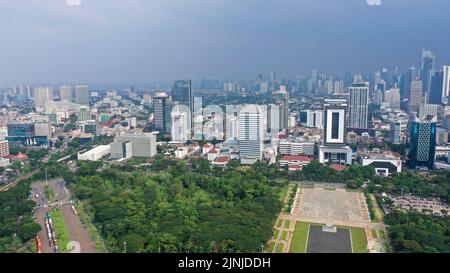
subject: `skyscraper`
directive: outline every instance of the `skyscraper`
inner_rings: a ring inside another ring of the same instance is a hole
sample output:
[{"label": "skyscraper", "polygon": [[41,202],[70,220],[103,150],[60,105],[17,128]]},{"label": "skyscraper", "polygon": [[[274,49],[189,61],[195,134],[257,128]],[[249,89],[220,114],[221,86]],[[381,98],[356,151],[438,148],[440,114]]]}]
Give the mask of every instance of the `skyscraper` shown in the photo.
[{"label": "skyscraper", "polygon": [[443,88],[442,93],[443,101],[447,100],[447,104],[450,105],[450,66],[444,66],[443,69]]},{"label": "skyscraper", "polygon": [[288,127],[289,113],[289,94],[285,87],[286,86],[280,86],[280,90],[279,90],[274,94],[275,98],[277,104],[281,105],[283,109],[283,113],[280,120],[281,120],[280,125],[280,130],[289,128]]},{"label": "skyscraper", "polygon": [[397,88],[393,88],[386,91],[384,97],[384,102],[388,102],[390,107],[397,109],[400,108],[400,90]]},{"label": "skyscraper", "polygon": [[258,105],[250,104],[252,105],[244,105],[241,109],[239,115],[239,138],[240,158],[242,164],[252,164],[257,161],[262,159],[263,143],[263,133],[262,126],[261,110]]},{"label": "skyscraper", "polygon": [[403,87],[401,91],[401,98],[404,99],[409,99],[410,97],[411,85],[411,81],[412,81],[418,77],[418,75],[415,67],[410,67],[403,77]]},{"label": "skyscraper", "polygon": [[393,144],[401,144],[401,122],[398,120],[392,120],[394,121],[390,121],[390,132],[389,136],[390,140]]},{"label": "skyscraper", "polygon": [[184,143],[191,140],[191,136],[190,115],[187,108],[183,105],[175,104],[172,109],[171,114],[171,133],[172,141]]},{"label": "skyscraper", "polygon": [[430,74],[433,69],[434,69],[434,65],[435,57],[431,51],[423,49],[422,51],[421,68],[420,73],[420,77],[423,83],[423,88],[424,92],[429,92],[430,82]]},{"label": "skyscraper", "polygon": [[331,162],[348,165],[352,164],[352,152],[350,147],[345,146],[345,137],[346,133],[345,130],[347,105],[347,101],[344,99],[326,99],[324,102],[324,127],[322,139],[324,145],[319,148],[319,161],[322,163]]},{"label": "skyscraper", "polygon": [[423,84],[421,80],[417,79],[412,81],[411,80],[410,87],[411,85],[410,91],[410,95],[408,105],[409,105],[408,109],[410,114],[414,113],[418,113],[420,105],[422,104],[423,96]]},{"label": "skyscraper", "polygon": [[278,134],[283,127],[283,125],[284,109],[282,105],[278,104],[269,104],[267,110],[267,117],[268,121],[267,122],[268,132],[272,134]]},{"label": "skyscraper", "polygon": [[[190,80],[179,80],[174,83],[174,85],[171,90],[172,102],[180,104],[187,106],[190,110],[190,121],[193,122],[193,115],[194,111],[193,106],[192,81]],[[193,127],[192,125],[191,123],[191,127]]]},{"label": "skyscraper", "polygon": [[422,120],[416,119],[410,125],[410,145],[409,164],[411,168],[422,167],[428,167],[428,169],[434,169],[434,166],[436,154],[436,117],[430,118],[428,117]]},{"label": "skyscraper", "polygon": [[34,96],[35,106],[38,107],[45,107],[46,102],[54,100],[53,99],[53,91],[51,87],[38,87],[34,89]]},{"label": "skyscraper", "polygon": [[169,105],[168,101],[169,97],[166,93],[162,92],[157,92],[159,93],[156,93],[153,100],[154,112],[155,130],[164,131],[169,131],[169,129],[167,126],[167,118],[168,120],[167,114],[171,115],[169,114],[171,113],[167,111]]},{"label": "skyscraper", "polygon": [[432,71],[430,75],[431,75],[430,82],[430,86],[428,94],[428,103],[431,104],[442,104],[444,98],[442,90],[443,90],[444,72],[442,71]]},{"label": "skyscraper", "polygon": [[60,94],[60,100],[63,101],[72,101],[72,87],[64,85],[59,88]]},{"label": "skyscraper", "polygon": [[75,88],[75,102],[78,104],[82,105],[89,106],[89,90],[87,85],[77,85]]},{"label": "skyscraper", "polygon": [[363,129],[368,128],[368,115],[369,93],[369,83],[364,82],[362,83],[354,83],[350,88],[350,94],[349,117],[349,128],[359,128]]}]

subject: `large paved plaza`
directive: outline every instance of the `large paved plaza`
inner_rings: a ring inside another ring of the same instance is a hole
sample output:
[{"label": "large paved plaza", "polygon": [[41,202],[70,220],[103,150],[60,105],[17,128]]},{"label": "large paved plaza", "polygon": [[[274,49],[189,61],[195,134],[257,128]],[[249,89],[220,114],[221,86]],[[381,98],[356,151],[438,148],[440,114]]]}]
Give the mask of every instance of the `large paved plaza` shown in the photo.
[{"label": "large paved plaza", "polygon": [[302,189],[298,199],[298,209],[294,211],[294,216],[302,217],[315,218],[333,222],[335,221],[342,222],[360,222],[369,221],[366,202],[363,194],[358,192],[349,192],[344,189],[329,190],[323,189]]}]

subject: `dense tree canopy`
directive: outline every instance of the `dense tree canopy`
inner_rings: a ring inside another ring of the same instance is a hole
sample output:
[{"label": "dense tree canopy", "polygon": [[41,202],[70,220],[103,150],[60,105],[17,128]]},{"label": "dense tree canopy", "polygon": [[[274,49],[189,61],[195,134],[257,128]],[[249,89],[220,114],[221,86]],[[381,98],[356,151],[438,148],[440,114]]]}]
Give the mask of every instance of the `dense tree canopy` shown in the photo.
[{"label": "dense tree canopy", "polygon": [[94,221],[113,252],[119,252],[126,246],[128,252],[260,252],[261,246],[272,236],[272,227],[277,215],[281,209],[280,191],[287,183],[280,180],[269,180],[265,173],[252,168],[244,169],[213,170],[200,159],[187,164],[187,162],[166,161],[162,165],[158,158],[152,168],[139,168],[128,166],[124,171],[124,166],[113,165],[97,172],[86,166],[81,165],[76,176],[72,176],[70,186],[78,198],[86,201],[94,217]]},{"label": "dense tree canopy", "polygon": [[27,241],[33,238],[40,229],[39,225],[35,223],[31,217],[32,210],[35,205],[33,201],[29,200],[30,182],[25,182],[20,184],[6,192],[0,192],[0,253],[11,252],[17,251],[17,248]]},{"label": "dense tree canopy", "polygon": [[390,225],[389,230],[391,240],[396,252],[421,253],[434,253],[438,252],[445,253],[450,253],[450,232],[449,227],[450,221],[448,217],[438,217],[411,212],[405,213],[394,211],[386,216],[385,220],[386,224]]}]

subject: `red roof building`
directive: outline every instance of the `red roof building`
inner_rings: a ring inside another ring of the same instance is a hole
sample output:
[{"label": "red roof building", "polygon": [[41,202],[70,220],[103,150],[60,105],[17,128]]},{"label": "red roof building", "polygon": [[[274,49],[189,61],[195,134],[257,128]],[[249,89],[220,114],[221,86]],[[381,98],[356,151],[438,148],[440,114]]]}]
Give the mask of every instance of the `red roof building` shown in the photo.
[{"label": "red roof building", "polygon": [[[304,167],[305,166],[306,166],[313,160],[309,157],[305,156],[285,156],[280,160],[279,165],[281,168],[288,166],[290,170],[297,170]],[[292,167],[295,166],[297,167]]]},{"label": "red roof building", "polygon": [[336,171],[340,172],[346,169],[346,166],[342,165],[335,164],[331,164],[330,167]]}]

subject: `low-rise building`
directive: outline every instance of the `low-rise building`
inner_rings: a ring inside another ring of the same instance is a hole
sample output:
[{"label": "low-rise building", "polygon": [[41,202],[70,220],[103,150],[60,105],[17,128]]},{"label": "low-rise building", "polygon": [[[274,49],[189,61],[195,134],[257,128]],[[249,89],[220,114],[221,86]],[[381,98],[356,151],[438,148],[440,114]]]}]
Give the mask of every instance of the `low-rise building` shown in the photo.
[{"label": "low-rise building", "polygon": [[359,155],[360,163],[364,166],[371,166],[375,168],[377,175],[384,176],[386,177],[395,173],[400,173],[402,170],[402,162],[400,156],[388,151],[378,151],[374,152],[369,152]]},{"label": "low-rise building", "polygon": [[285,156],[279,161],[279,165],[281,168],[285,168],[286,166],[289,168],[291,168],[293,166],[298,166],[293,168],[297,169],[300,169],[309,164],[312,160],[310,157],[306,156]]},{"label": "low-rise building", "polygon": [[78,153],[78,160],[85,161],[97,161],[110,154],[111,154],[111,149],[110,145],[100,145],[86,152],[82,153]]}]

